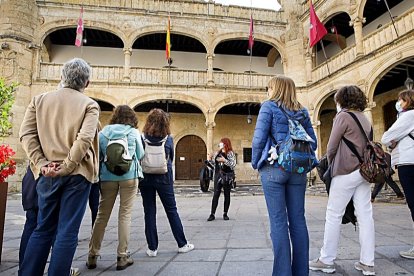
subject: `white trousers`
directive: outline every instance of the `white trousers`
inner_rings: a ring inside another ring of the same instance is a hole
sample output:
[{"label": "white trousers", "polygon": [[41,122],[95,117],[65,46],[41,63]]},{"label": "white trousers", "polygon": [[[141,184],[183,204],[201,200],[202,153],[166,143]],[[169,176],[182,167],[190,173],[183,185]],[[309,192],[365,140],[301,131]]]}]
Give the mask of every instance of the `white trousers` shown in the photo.
[{"label": "white trousers", "polygon": [[337,176],[333,177],[331,184],[329,197],[327,206],[324,239],[324,243],[320,253],[320,261],[326,264],[332,265],[337,255],[337,250],[339,241],[342,216],[344,215],[346,206],[352,197],[359,228],[359,241],[361,249],[360,254],[360,262],[369,266],[374,266],[375,242],[375,233],[371,200],[371,191],[370,184],[361,176],[359,169],[349,174]]}]

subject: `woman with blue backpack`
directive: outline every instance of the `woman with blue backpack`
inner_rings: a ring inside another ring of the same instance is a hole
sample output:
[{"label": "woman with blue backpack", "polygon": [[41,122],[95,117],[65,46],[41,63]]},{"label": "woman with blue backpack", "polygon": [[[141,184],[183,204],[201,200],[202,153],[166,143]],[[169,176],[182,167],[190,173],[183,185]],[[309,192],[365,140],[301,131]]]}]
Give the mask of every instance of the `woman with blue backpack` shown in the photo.
[{"label": "woman with blue backpack", "polygon": [[317,146],[316,138],[308,112],[297,99],[295,84],[292,79],[280,75],[269,79],[267,93],[268,99],[262,103],[259,113],[252,143],[252,167],[259,170],[262,185],[269,215],[272,245],[274,254],[273,275],[283,276],[300,275],[308,275],[309,247],[309,239],[305,216],[304,200],[307,180],[306,175],[317,163],[314,152]]},{"label": "woman with blue backpack", "polygon": [[143,177],[142,171],[139,161],[144,155],[144,151],[141,139],[141,135],[137,129],[138,121],[137,117],[133,109],[126,105],[120,105],[115,108],[109,124],[102,129],[99,133],[100,183],[101,197],[97,217],[93,227],[91,239],[89,245],[89,252],[86,264],[89,270],[96,268],[99,254],[106,227],[119,192],[120,198],[118,221],[118,229],[117,270],[122,270],[133,264],[133,260],[128,251],[128,244],[130,236],[130,228],[132,211],[137,192],[138,184],[138,179]]}]

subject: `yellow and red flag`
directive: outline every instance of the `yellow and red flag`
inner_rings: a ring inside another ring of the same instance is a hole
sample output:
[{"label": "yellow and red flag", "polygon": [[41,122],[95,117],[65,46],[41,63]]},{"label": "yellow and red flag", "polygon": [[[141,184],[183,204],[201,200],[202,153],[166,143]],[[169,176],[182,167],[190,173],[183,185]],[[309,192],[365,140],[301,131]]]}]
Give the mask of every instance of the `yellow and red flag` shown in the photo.
[{"label": "yellow and red flag", "polygon": [[166,57],[167,61],[169,61],[171,57],[171,48],[170,31],[170,17],[168,17],[167,31],[166,38]]}]

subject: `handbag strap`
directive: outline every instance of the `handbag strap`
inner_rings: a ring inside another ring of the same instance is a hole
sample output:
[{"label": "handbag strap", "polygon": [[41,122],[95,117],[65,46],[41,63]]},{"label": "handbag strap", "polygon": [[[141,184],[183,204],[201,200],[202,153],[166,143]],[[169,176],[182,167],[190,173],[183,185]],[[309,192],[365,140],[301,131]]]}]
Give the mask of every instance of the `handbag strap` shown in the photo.
[{"label": "handbag strap", "polygon": [[342,139],[354,155],[356,155],[360,163],[363,163],[363,159],[362,158],[358,152],[354,144],[349,140],[344,137],[342,137]]}]

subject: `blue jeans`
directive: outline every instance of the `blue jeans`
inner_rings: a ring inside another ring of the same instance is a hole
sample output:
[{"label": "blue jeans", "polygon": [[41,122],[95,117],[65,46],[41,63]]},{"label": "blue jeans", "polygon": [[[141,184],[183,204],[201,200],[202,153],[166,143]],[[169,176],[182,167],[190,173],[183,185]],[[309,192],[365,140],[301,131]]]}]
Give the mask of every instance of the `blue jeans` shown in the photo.
[{"label": "blue jeans", "polygon": [[92,228],[93,228],[97,215],[99,206],[100,194],[100,183],[94,183],[96,184],[92,184],[91,187],[89,195],[89,205],[91,213],[92,224]]},{"label": "blue jeans", "polygon": [[45,267],[53,239],[55,238],[51,255],[48,276],[69,276],[71,264],[77,246],[79,229],[84,214],[89,194],[91,183],[80,175],[63,176],[54,178],[41,176],[38,181],[37,187],[39,211],[38,216],[38,224],[31,236],[27,245],[23,262],[20,270],[21,276],[39,276],[43,275]]},{"label": "blue jeans", "polygon": [[19,252],[19,267],[21,267],[24,257],[25,252],[26,250],[27,244],[32,233],[35,229],[37,225],[38,208],[34,208],[26,210],[26,219],[24,227],[21,238]]},{"label": "blue jeans", "polygon": [[145,234],[149,250],[156,250],[158,247],[158,239],[156,221],[156,194],[157,192],[163,205],[172,231],[179,248],[187,244],[182,224],[177,210],[173,186],[168,179],[168,175],[152,175],[144,174],[144,181],[139,185],[143,202],[145,222]]},{"label": "blue jeans", "polygon": [[306,174],[294,174],[288,173],[278,168],[267,165],[260,170],[261,181],[269,215],[271,233],[270,234],[273,246],[274,257],[273,270],[273,275],[284,276],[296,276],[309,274],[308,266],[309,258],[309,239],[305,216],[304,201],[306,186]]}]

